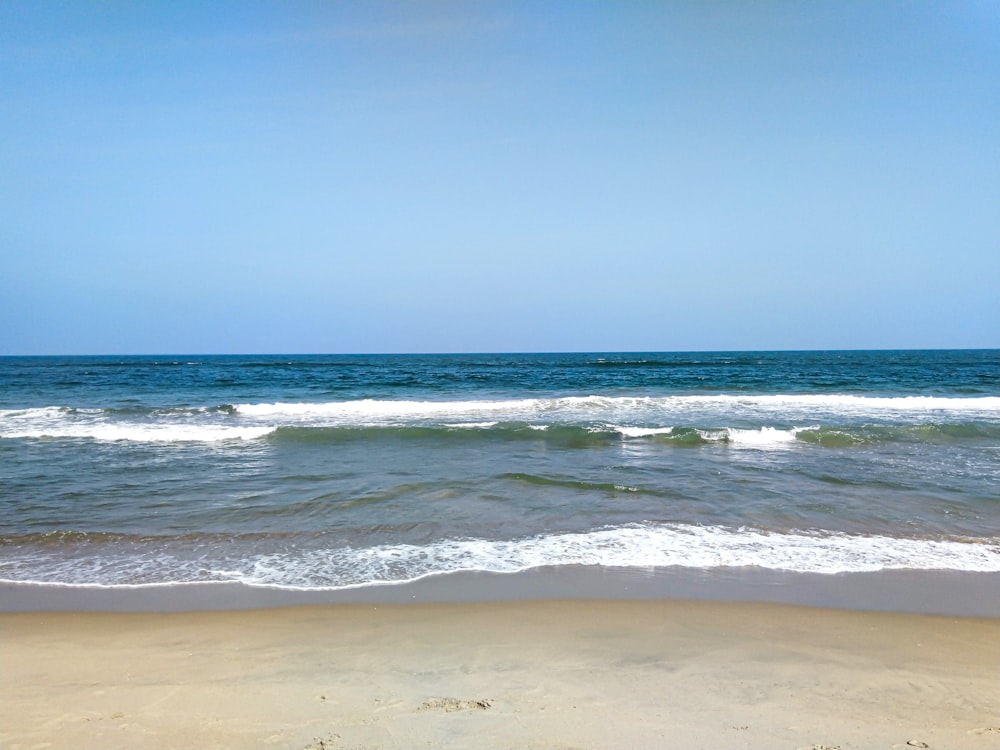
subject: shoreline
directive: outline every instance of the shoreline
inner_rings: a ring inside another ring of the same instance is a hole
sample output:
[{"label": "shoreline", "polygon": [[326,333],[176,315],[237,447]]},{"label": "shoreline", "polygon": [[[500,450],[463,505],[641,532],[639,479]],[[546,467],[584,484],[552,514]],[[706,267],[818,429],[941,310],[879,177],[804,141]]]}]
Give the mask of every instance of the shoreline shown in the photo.
[{"label": "shoreline", "polygon": [[552,599],[438,604],[334,604],[250,610],[159,613],[83,612],[1,613],[0,741],[7,750],[37,747],[107,750],[131,748],[224,747],[329,750],[336,748],[700,748],[739,747],[749,749],[863,747],[988,750],[1000,739],[1000,694],[995,690],[1000,651],[1000,620],[828,609],[730,601]]},{"label": "shoreline", "polygon": [[332,590],[297,590],[247,586],[239,583],[194,583],[132,587],[96,587],[0,582],[0,612],[165,612],[245,610],[336,604],[431,604],[505,602],[565,599],[655,601],[686,600],[767,603],[870,612],[890,612],[967,617],[1000,618],[1000,600],[994,594],[1000,587],[1000,573],[892,570],[868,573],[808,574],[752,568],[732,568],[719,570],[610,568],[593,566],[541,567],[516,573],[459,572],[430,576],[411,582]]}]

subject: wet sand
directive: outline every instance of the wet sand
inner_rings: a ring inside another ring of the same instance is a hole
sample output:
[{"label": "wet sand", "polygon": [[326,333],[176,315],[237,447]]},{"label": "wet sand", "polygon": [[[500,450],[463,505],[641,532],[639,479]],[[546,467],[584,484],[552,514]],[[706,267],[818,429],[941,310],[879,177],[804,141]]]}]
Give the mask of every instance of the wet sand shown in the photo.
[{"label": "wet sand", "polygon": [[431,576],[413,582],[331,590],[301,590],[246,586],[236,583],[196,583],[176,585],[125,587],[93,587],[0,582],[0,612],[53,611],[181,612],[185,611],[256,609],[327,604],[368,604],[459,603],[559,599],[666,600],[677,599],[764,602],[841,609],[1000,618],[1000,574],[939,570],[927,571],[899,570],[833,575],[792,573],[750,567],[707,570],[658,568],[643,569],[594,566],[554,566],[502,574],[468,571]]},{"label": "wet sand", "polygon": [[249,610],[160,613],[92,612],[9,612],[0,614],[0,745],[7,750],[27,748],[323,748],[907,748],[914,747],[988,749],[1000,746],[1000,619],[822,609],[778,604],[708,601],[538,600],[399,605],[362,603]]}]

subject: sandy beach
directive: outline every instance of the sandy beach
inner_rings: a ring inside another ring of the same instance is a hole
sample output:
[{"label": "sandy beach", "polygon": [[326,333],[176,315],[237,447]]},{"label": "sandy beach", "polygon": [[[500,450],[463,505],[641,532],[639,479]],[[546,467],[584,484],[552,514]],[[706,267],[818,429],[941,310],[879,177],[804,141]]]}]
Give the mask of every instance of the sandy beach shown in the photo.
[{"label": "sandy beach", "polygon": [[115,748],[466,748],[996,748],[1000,742],[1000,620],[822,609],[774,604],[701,601],[617,601],[545,600],[489,603],[389,605],[355,604],[186,613],[57,612],[1,614],[0,739],[5,750]]}]

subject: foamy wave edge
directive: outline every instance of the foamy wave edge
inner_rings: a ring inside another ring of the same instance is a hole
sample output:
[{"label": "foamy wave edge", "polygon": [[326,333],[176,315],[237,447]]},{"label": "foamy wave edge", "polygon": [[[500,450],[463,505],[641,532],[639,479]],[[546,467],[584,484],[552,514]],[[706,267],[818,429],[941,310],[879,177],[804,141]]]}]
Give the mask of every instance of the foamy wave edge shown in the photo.
[{"label": "foamy wave edge", "polygon": [[1000,417],[1000,397],[878,396],[864,396],[845,394],[801,394],[741,395],[717,394],[713,395],[622,396],[601,396],[597,395],[503,400],[441,401],[378,400],[372,399],[332,402],[286,402],[233,404],[234,411],[242,415],[258,418],[279,417],[406,417],[505,412],[519,413],[529,411],[550,412],[565,409],[607,409],[635,407],[682,408],[705,406],[738,406],[762,408],[799,408],[908,411],[992,412]]},{"label": "foamy wave edge", "polygon": [[292,549],[240,559],[178,559],[159,547],[144,558],[142,551],[105,549],[85,560],[51,560],[48,568],[28,550],[21,559],[11,556],[1,565],[0,582],[115,588],[203,583],[237,583],[253,587],[309,591],[321,591],[404,584],[439,575],[461,572],[517,573],[543,567],[584,566],[615,568],[692,568],[699,569],[750,568],[829,575],[897,570],[947,570],[967,572],[1000,572],[1000,539],[922,539],[807,532],[772,532],[756,529],[642,523],[573,533],[551,534],[515,540],[456,539],[439,541],[425,546],[401,544],[364,548]]},{"label": "foamy wave edge", "polygon": [[101,441],[122,441],[152,443],[210,442],[255,440],[273,433],[278,428],[270,426],[176,425],[171,424],[153,425],[118,424],[86,424],[46,427],[6,431],[0,437],[11,439],[41,439],[45,438],[68,439],[87,439]]}]

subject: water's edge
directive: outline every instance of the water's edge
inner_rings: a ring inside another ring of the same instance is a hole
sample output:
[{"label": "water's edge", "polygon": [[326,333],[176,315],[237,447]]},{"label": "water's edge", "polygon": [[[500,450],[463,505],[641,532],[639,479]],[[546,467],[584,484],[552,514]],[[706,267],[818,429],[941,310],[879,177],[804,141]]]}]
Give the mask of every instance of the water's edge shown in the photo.
[{"label": "water's edge", "polygon": [[404,584],[361,587],[334,591],[294,591],[227,583],[105,588],[15,583],[0,583],[0,612],[65,611],[163,612],[256,609],[306,605],[360,603],[372,604],[439,603],[557,599],[653,600],[680,599],[766,602],[847,610],[901,612],[968,617],[1000,618],[1000,573],[976,573],[949,571],[889,571],[828,575],[793,573],[755,569],[732,569],[725,571],[662,569],[628,569],[586,566],[563,566],[507,574],[462,572],[433,576]]}]

